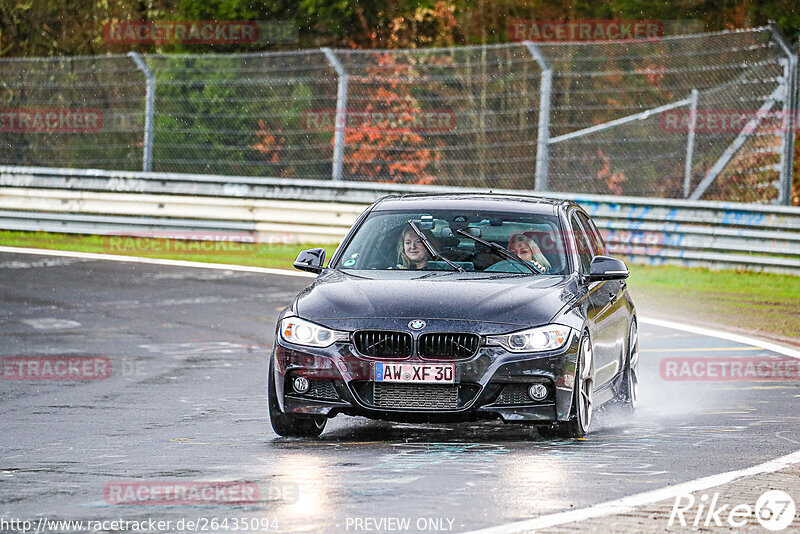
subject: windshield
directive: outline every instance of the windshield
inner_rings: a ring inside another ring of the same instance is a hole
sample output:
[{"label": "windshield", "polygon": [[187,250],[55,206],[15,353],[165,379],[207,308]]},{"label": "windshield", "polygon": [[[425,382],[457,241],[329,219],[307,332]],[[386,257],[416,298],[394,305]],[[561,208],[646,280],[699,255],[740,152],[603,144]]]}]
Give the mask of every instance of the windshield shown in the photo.
[{"label": "windshield", "polygon": [[[565,274],[567,263],[560,224],[557,216],[497,211],[469,212],[454,210],[432,210],[424,212],[399,210],[372,212],[353,236],[333,267],[344,270],[427,270],[512,273],[529,274]],[[479,241],[484,241],[507,250],[503,251]],[[432,255],[424,240],[437,253]],[[409,222],[424,236],[423,241]]]}]

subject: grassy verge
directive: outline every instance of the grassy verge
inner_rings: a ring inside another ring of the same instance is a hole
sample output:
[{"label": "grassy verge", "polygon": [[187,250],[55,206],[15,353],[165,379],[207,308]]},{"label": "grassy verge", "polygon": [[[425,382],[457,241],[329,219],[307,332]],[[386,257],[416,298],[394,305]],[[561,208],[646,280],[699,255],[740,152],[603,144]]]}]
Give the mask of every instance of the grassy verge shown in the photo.
[{"label": "grassy verge", "polygon": [[773,335],[783,341],[800,345],[800,277],[765,273],[739,272],[731,270],[710,271],[706,269],[693,269],[669,266],[655,267],[630,265],[629,287],[635,302],[641,313],[687,321]]},{"label": "grassy verge", "polygon": [[[635,303],[642,314],[724,327],[771,336],[786,342],[800,344],[800,277],[784,275],[729,271],[714,271],[667,266],[659,267],[631,265],[629,284]],[[263,244],[198,243],[178,242],[162,239],[128,239],[118,236],[111,237],[27,232],[0,231],[0,245],[42,248],[224,263],[280,268],[289,268],[300,250],[321,245],[307,244]],[[322,245],[330,256],[336,248],[332,245]]]}]

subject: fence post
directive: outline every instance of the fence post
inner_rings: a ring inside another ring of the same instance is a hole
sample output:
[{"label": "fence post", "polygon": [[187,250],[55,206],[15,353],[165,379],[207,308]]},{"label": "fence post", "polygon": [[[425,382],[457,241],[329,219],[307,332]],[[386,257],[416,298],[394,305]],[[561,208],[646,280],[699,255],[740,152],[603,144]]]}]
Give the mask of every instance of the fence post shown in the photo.
[{"label": "fence post", "polygon": [[128,56],[132,58],[138,69],[144,74],[146,81],[145,116],[144,132],[143,151],[143,171],[148,172],[152,171],[152,160],[154,137],[154,112],[156,83],[155,76],[139,53],[135,52],[129,52]]},{"label": "fence post", "polygon": [[334,130],[334,144],[332,172],[332,180],[337,181],[342,181],[344,144],[346,120],[347,94],[348,88],[348,75],[343,66],[334,53],[329,47],[320,48],[338,75],[336,114]]},{"label": "fence post", "polygon": [[797,80],[798,58],[774,22],[770,21],[769,26],[775,40],[786,56],[786,61],[784,65],[784,82],[783,109],[784,119],[781,137],[780,172],[780,186],[778,200],[778,204],[791,205],[791,199],[795,122],[794,113],[796,109],[795,96],[797,88]]},{"label": "fence post", "polygon": [[692,169],[697,113],[698,90],[692,88],[690,102],[689,129],[687,138],[686,155],[684,179],[684,198],[689,198],[691,187]]},{"label": "fence post", "polygon": [[541,70],[540,88],[539,93],[540,98],[539,105],[536,164],[534,191],[545,191],[549,189],[549,146],[550,112],[552,81],[552,71],[546,59],[541,53],[536,44],[530,41],[524,41],[525,46],[537,62]]}]

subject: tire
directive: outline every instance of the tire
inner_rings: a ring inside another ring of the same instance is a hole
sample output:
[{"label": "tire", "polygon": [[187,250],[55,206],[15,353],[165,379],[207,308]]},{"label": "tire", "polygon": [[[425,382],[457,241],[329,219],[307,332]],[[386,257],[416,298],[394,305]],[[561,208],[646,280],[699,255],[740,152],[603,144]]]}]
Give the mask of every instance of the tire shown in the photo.
[{"label": "tire", "polygon": [[557,422],[551,427],[544,427],[540,429],[540,434],[546,437],[554,435],[566,438],[583,438],[589,430],[591,422],[593,409],[594,377],[594,362],[592,346],[588,334],[584,334],[581,340],[576,366],[576,371],[573,392],[573,405],[569,421]]},{"label": "tire", "polygon": [[308,437],[313,438],[319,436],[325,428],[327,420],[325,417],[300,417],[285,413],[281,411],[277,396],[277,392],[275,384],[274,357],[270,356],[268,384],[268,407],[271,425],[275,433],[280,436],[289,437]]},{"label": "tire", "polygon": [[637,323],[634,319],[631,323],[628,342],[625,366],[619,398],[621,405],[626,412],[633,413],[638,405],[639,391],[639,351]]}]

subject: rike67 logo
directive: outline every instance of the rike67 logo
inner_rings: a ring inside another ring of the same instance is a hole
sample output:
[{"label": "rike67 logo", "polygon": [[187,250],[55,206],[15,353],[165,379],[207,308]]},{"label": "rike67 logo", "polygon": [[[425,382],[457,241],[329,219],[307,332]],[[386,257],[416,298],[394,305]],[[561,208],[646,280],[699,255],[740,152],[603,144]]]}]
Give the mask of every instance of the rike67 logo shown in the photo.
[{"label": "rike67 logo", "polygon": [[677,495],[668,520],[668,528],[677,525],[705,530],[711,527],[723,527],[729,529],[749,529],[758,525],[770,531],[782,531],[791,525],[795,518],[796,506],[791,496],[784,491],[770,490],[762,494],[757,500],[754,507],[746,503],[734,505],[719,502],[720,495],[718,491],[712,495],[704,494],[698,499],[692,494]]}]

